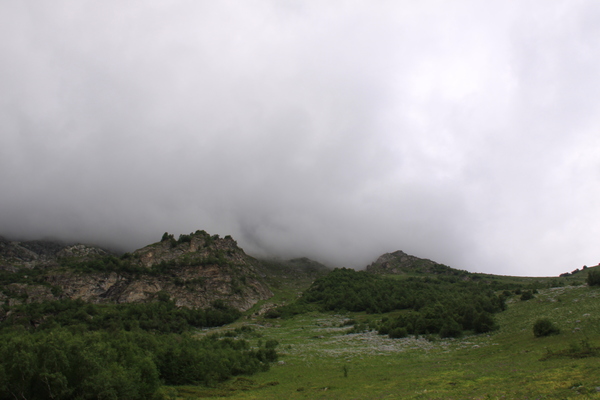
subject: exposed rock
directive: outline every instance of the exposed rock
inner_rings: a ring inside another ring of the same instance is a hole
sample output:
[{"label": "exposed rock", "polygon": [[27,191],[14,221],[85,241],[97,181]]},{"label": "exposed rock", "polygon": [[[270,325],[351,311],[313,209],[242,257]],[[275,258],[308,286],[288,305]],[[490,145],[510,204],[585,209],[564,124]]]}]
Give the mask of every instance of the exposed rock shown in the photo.
[{"label": "exposed rock", "polygon": [[[1,288],[8,303],[32,302],[66,298],[79,299],[94,303],[114,302],[118,303],[145,302],[154,300],[159,292],[166,292],[180,307],[203,308],[210,306],[216,300],[220,300],[233,307],[243,311],[249,309],[258,301],[270,298],[273,294],[256,270],[257,260],[245,254],[231,237],[210,236],[205,231],[198,231],[179,241],[165,240],[145,247],[118,259],[97,247],[80,244],[74,245],[52,246],[36,244],[25,246],[20,242],[0,241],[0,256],[4,261],[3,270],[15,272],[22,268],[44,267],[42,277],[37,276],[35,282],[14,283]],[[93,271],[101,263],[111,263],[112,272]]]},{"label": "exposed rock", "polygon": [[22,264],[32,262],[38,260],[39,258],[38,254],[22,246],[19,242],[9,241],[4,239],[0,241],[0,253],[5,263],[18,263]]},{"label": "exposed rock", "polygon": [[53,300],[54,298],[50,287],[41,285],[33,285],[18,283],[14,283],[6,286],[7,291],[11,296],[6,297],[10,297],[13,303],[32,303]]},{"label": "exposed rock", "polygon": [[0,236],[0,269],[11,271],[15,271],[23,268],[27,268],[55,266],[60,258],[77,258],[109,254],[108,252],[98,247],[80,244],[75,244],[69,245],[55,242],[38,240],[21,242],[17,241],[10,241]]},{"label": "exposed rock", "polygon": [[67,246],[63,248],[56,253],[56,257],[60,258],[67,257],[84,257],[108,255],[108,252],[104,250],[97,247],[80,244],[74,244],[76,245]]}]

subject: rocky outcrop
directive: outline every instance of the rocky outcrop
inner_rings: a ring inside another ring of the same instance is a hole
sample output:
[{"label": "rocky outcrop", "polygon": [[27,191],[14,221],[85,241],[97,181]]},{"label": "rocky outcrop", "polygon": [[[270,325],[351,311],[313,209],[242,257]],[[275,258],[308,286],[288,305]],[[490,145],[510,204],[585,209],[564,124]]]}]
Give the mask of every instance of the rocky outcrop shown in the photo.
[{"label": "rocky outcrop", "polygon": [[76,244],[74,245],[66,246],[61,249],[55,253],[55,256],[60,259],[61,258],[89,258],[91,257],[108,255],[107,251],[100,248],[94,246],[90,246],[82,244]]},{"label": "rocky outcrop", "polygon": [[59,259],[64,258],[78,258],[95,256],[108,255],[107,251],[95,246],[80,244],[64,244],[55,242],[38,240],[21,242],[8,240],[0,236],[0,269],[14,271],[23,268],[27,268],[56,266]]},{"label": "rocky outcrop", "polygon": [[[193,308],[206,308],[218,300],[242,311],[249,309],[258,301],[270,298],[273,294],[255,269],[259,262],[245,253],[231,237],[210,236],[202,230],[193,234],[183,235],[178,241],[171,237],[120,257],[110,256],[106,251],[96,247],[81,244],[55,247],[51,252],[48,246],[38,246],[38,253],[33,246],[17,242],[2,241],[0,251],[5,270],[13,272],[20,281],[3,287],[2,292],[5,300],[13,304],[21,302],[34,302],[64,298],[80,299],[94,303],[123,303],[152,301],[161,293],[167,293],[178,305]],[[23,268],[35,269],[35,280],[20,272]]]},{"label": "rocky outcrop", "polygon": [[10,241],[0,236],[0,269],[14,272],[16,270],[17,266],[21,268],[31,268],[37,264],[44,261],[46,258],[22,245],[22,243],[14,241]]}]

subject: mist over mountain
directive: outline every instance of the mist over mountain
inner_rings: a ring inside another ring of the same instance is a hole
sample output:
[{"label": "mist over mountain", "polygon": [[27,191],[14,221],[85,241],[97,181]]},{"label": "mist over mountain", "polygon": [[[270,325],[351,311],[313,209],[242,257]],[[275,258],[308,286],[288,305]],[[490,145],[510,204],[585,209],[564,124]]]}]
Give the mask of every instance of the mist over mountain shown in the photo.
[{"label": "mist over mountain", "polygon": [[62,0],[49,3],[1,2],[0,13],[0,235],[23,240],[50,238],[130,251],[156,241],[163,232],[186,233],[201,229],[224,236],[231,234],[248,254],[281,258],[308,257],[333,266],[362,268],[384,253],[402,251],[469,271],[512,275],[549,276],[599,261],[597,243],[600,187],[599,139],[600,79],[596,69],[600,58],[600,4],[589,0],[570,4],[558,1],[462,3],[402,2],[303,3],[262,0],[248,4],[178,0],[167,3],[77,2]]}]

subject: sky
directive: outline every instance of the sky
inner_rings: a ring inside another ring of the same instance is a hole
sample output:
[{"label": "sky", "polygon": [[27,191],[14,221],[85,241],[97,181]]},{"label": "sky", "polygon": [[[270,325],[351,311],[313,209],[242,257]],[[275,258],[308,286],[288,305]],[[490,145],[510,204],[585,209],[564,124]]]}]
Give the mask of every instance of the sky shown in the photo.
[{"label": "sky", "polygon": [[59,238],[131,251],[159,240],[165,231],[178,235],[198,230],[233,236],[247,253],[260,257],[288,258],[305,256],[336,267],[364,268],[381,254],[398,250],[472,272],[527,276],[551,276],[600,263],[600,3],[594,0],[452,1],[344,1],[280,0],[220,1],[178,0],[35,1],[5,0],[0,3],[0,236],[22,239]]}]

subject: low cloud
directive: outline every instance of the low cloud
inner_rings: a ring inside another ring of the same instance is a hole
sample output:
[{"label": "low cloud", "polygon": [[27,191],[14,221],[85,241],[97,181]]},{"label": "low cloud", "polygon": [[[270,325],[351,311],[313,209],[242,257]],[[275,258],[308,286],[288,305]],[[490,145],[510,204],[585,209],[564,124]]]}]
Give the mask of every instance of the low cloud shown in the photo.
[{"label": "low cloud", "polygon": [[557,1],[533,1],[521,4],[491,1],[482,6],[469,2],[444,6],[433,2],[325,4],[263,0],[249,5],[230,2],[103,2],[3,3],[0,7],[0,184],[0,235],[23,238],[56,237],[131,250],[161,239],[162,232],[187,233],[200,229],[234,237],[250,255],[288,257],[307,256],[337,266],[364,267],[382,253],[399,250],[469,271],[517,275],[554,275],[600,261],[596,242],[600,210],[594,200],[600,195],[599,74],[600,6],[590,0],[567,6]]}]

